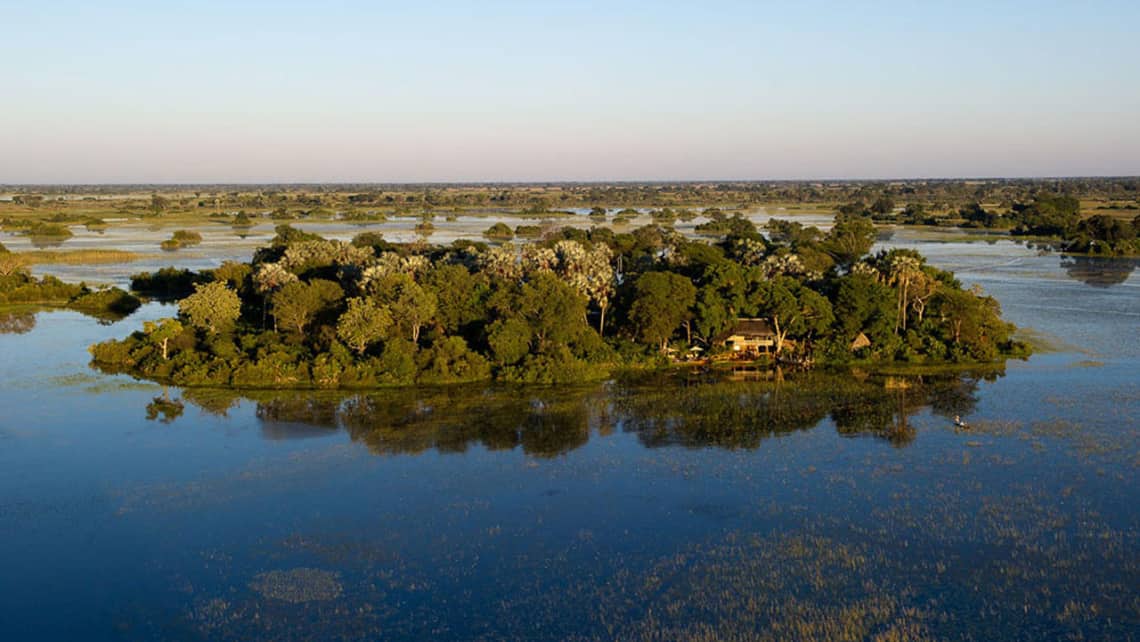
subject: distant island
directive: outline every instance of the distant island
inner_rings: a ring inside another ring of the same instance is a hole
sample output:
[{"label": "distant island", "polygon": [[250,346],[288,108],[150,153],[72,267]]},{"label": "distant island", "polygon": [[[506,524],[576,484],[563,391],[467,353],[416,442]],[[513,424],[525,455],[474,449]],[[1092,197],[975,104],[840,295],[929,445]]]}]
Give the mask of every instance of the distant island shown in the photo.
[{"label": "distant island", "polygon": [[[491,380],[525,383],[567,383],[605,378],[617,370],[666,367],[676,363],[748,362],[753,364],[828,367],[901,362],[927,364],[991,362],[1028,355],[1029,347],[1013,339],[1014,326],[1001,318],[999,302],[977,291],[964,289],[951,273],[932,267],[915,251],[896,249],[868,255],[876,235],[870,216],[840,213],[829,232],[787,221],[771,220],[765,235],[744,217],[711,214],[703,232],[716,238],[690,240],[666,226],[650,225],[619,234],[607,227],[552,229],[527,244],[457,241],[449,245],[388,242],[377,232],[360,233],[351,243],[325,239],[282,224],[271,244],[258,250],[249,263],[227,262],[215,270],[195,272],[170,268],[134,277],[132,288],[140,295],[177,300],[179,315],[146,324],[142,332],[91,346],[93,364],[100,369],[178,385],[247,388],[350,388]],[[491,229],[487,236],[505,236],[504,229]]]},{"label": "distant island", "polygon": [[83,284],[66,283],[53,276],[36,278],[30,274],[21,255],[9,251],[4,245],[0,243],[0,308],[26,307],[65,308],[75,310],[103,320],[114,320],[123,318],[136,310],[141,304],[138,298],[118,288],[111,287],[93,288]]},{"label": "distant island", "polygon": [[1006,207],[987,207],[976,201],[966,204],[958,210],[956,218],[940,217],[929,214],[922,205],[913,203],[899,210],[889,198],[881,197],[868,207],[860,200],[840,206],[839,211],[849,215],[864,215],[879,223],[935,225],[953,225],[964,228],[981,228],[991,230],[1007,230],[1012,236],[1037,237],[1053,241],[1058,249],[1067,253],[1110,256],[1140,256],[1140,213],[1132,214],[1140,209],[1135,203],[1112,203],[1098,205],[1095,214],[1083,218],[1081,201],[1076,196],[1039,192],[1030,199],[1012,202]]}]

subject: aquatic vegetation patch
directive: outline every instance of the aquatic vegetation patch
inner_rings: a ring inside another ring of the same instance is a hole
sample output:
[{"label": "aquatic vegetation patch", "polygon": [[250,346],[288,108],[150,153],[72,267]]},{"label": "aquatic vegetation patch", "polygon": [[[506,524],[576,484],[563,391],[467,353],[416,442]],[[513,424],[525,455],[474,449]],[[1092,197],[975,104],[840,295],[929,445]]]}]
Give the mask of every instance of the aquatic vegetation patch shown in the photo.
[{"label": "aquatic vegetation patch", "polygon": [[220,597],[201,601],[193,606],[188,618],[206,631],[217,630],[232,624],[237,615],[231,608],[231,603]]},{"label": "aquatic vegetation patch", "polygon": [[285,571],[271,571],[257,575],[250,584],[250,588],[264,597],[292,603],[333,600],[341,595],[343,588],[336,573],[325,570],[301,567]]},{"label": "aquatic vegetation patch", "polygon": [[59,387],[69,387],[96,383],[104,378],[92,373],[74,373],[72,374],[55,376],[50,378],[48,381],[51,385]]},{"label": "aquatic vegetation patch", "polygon": [[84,393],[99,395],[106,394],[117,391],[156,391],[160,389],[158,385],[153,383],[137,381],[109,381],[101,377],[98,384],[90,385],[84,388]]},{"label": "aquatic vegetation patch", "polygon": [[142,259],[143,255],[130,251],[107,249],[77,249],[75,250],[36,250],[17,253],[15,257],[26,265],[41,264],[65,264],[72,265],[128,263]]},{"label": "aquatic vegetation patch", "polygon": [[[916,640],[935,639],[928,627],[931,613],[912,605],[914,592],[873,578],[882,554],[864,546],[808,534],[767,536],[731,533],[723,539],[663,559],[642,575],[631,601],[640,605],[628,620],[612,632],[620,639],[639,640]],[[850,599],[835,599],[840,595],[848,595]]]},{"label": "aquatic vegetation patch", "polygon": [[[186,615],[213,639],[372,635],[468,639],[542,638],[588,640],[842,640],[1009,639],[1019,632],[1034,639],[1121,639],[1140,622],[1140,604],[1129,589],[1140,577],[1136,525],[1117,524],[1100,512],[1079,478],[1056,489],[1048,476],[990,486],[986,472],[1022,461],[977,454],[967,467],[946,459],[913,467],[901,465],[892,449],[880,449],[834,472],[827,492],[840,502],[820,511],[811,483],[794,484],[804,503],[766,497],[774,475],[764,475],[750,456],[737,461],[758,498],[710,516],[701,506],[687,518],[737,524],[726,532],[715,528],[679,541],[666,529],[660,541],[635,543],[602,525],[549,535],[541,519],[498,523],[494,503],[461,494],[445,511],[377,516],[374,527],[348,532],[297,533],[254,554],[253,565],[327,569],[342,589],[335,599],[294,602],[269,598],[256,589],[247,597],[229,588],[242,571],[228,570],[217,593],[204,595]],[[676,448],[646,459],[654,479],[692,454]],[[695,483],[712,478],[724,483],[732,466],[718,465],[688,470]],[[571,479],[586,474],[566,462],[554,465]],[[998,427],[994,447],[1011,435],[1009,427]],[[875,477],[860,472],[869,464],[887,472]]]},{"label": "aquatic vegetation patch", "polygon": [[131,484],[111,491],[111,497],[117,501],[116,515],[145,511],[181,511],[201,509],[255,496],[266,489],[261,484],[276,484],[280,488],[302,487],[311,474],[341,466],[346,459],[360,456],[359,449],[346,445],[338,445],[327,448],[312,450],[270,460],[253,460],[243,467],[221,476],[170,482]]},{"label": "aquatic vegetation patch", "polygon": [[1088,349],[1078,344],[1052,334],[1029,327],[1020,326],[1015,334],[1016,338],[1032,347],[1034,353],[1088,353]]}]

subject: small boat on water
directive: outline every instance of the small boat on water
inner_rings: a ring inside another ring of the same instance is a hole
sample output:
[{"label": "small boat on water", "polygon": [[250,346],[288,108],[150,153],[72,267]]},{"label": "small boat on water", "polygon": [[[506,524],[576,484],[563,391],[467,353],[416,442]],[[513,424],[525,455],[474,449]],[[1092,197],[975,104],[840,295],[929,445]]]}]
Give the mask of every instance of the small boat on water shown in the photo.
[{"label": "small boat on water", "polygon": [[957,428],[965,429],[970,427],[969,426],[959,415],[955,415],[954,419],[954,423]]}]

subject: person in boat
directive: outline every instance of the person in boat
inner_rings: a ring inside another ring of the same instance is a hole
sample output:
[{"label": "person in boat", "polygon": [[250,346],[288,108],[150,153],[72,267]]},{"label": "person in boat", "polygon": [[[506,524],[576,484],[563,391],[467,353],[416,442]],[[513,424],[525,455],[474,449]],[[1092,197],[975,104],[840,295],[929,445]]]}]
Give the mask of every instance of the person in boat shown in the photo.
[{"label": "person in boat", "polygon": [[963,421],[959,415],[955,415],[954,422],[955,426],[964,428],[968,426],[966,422]]}]

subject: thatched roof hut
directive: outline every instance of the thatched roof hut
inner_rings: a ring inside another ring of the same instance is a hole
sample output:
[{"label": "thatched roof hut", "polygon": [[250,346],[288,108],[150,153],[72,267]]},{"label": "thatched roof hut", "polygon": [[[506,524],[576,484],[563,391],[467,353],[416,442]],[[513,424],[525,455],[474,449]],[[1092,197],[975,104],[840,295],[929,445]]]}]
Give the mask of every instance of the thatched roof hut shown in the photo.
[{"label": "thatched roof hut", "polygon": [[850,350],[854,352],[860,349],[871,346],[871,343],[869,339],[864,333],[860,332],[850,344]]}]

